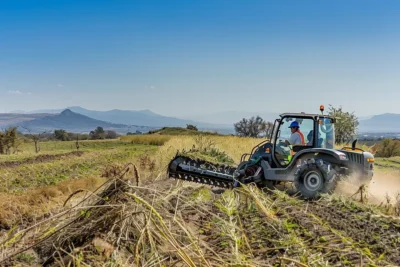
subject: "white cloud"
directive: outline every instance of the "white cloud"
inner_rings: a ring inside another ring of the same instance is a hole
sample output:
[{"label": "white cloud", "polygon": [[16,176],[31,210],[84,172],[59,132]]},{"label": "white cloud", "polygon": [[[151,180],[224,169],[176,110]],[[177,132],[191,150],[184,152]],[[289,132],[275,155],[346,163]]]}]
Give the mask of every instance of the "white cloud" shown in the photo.
[{"label": "white cloud", "polygon": [[32,93],[30,92],[25,93],[18,90],[10,90],[7,92],[11,94],[22,95],[32,95]]},{"label": "white cloud", "polygon": [[58,87],[64,87],[64,85],[62,84],[57,84]]},{"label": "white cloud", "polygon": [[20,94],[18,95],[24,94],[20,91],[18,90],[12,91],[14,90],[10,90],[9,92],[8,90],[8,93],[13,94]]}]

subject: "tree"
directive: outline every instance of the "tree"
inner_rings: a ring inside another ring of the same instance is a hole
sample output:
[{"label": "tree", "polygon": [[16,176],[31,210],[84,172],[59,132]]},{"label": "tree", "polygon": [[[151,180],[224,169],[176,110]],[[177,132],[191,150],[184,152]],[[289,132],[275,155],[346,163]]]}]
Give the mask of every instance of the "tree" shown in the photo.
[{"label": "tree", "polygon": [[109,130],[105,132],[105,138],[108,139],[116,139],[118,135],[117,134],[115,131]]},{"label": "tree", "polygon": [[186,129],[191,130],[198,131],[198,128],[195,126],[191,124],[187,124],[187,125]]},{"label": "tree", "polygon": [[29,128],[25,127],[22,128],[26,129],[29,133],[30,134],[26,135],[29,139],[33,140],[35,148],[35,152],[38,153],[40,152],[40,147],[39,142],[42,137],[43,134],[44,136],[47,132],[46,131],[38,134],[33,134]]},{"label": "tree", "polygon": [[64,130],[62,129],[58,129],[60,130],[55,130],[54,133],[55,138],[58,140],[64,141],[68,141],[69,139],[68,133]]},{"label": "tree", "polygon": [[337,144],[349,143],[352,139],[355,134],[356,134],[358,125],[359,125],[358,119],[355,115],[354,113],[344,112],[341,107],[337,108],[335,108],[330,105],[329,111],[329,115],[336,118],[335,129],[335,139]]},{"label": "tree", "polygon": [[3,132],[0,132],[0,154],[9,154],[11,153],[11,149],[16,147],[17,141],[17,127],[12,127]]},{"label": "tree", "polygon": [[272,122],[268,122],[264,121],[262,124],[261,129],[262,133],[263,132],[267,138],[268,137],[270,136],[273,129],[274,124]]},{"label": "tree", "polygon": [[105,132],[103,128],[99,126],[95,129],[96,130],[90,132],[91,139],[104,139],[105,135]]},{"label": "tree", "polygon": [[262,129],[266,129],[266,122],[259,116],[255,117],[252,117],[249,119],[244,118],[240,121],[234,124],[234,128],[237,135],[247,137],[258,137],[264,130]]}]

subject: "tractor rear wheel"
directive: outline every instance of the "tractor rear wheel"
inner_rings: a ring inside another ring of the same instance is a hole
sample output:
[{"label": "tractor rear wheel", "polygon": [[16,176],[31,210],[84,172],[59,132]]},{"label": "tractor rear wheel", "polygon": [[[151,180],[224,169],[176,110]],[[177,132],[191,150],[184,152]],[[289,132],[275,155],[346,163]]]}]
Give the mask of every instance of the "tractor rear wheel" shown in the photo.
[{"label": "tractor rear wheel", "polygon": [[304,163],[302,165],[297,171],[295,175],[294,182],[296,189],[303,197],[308,198],[316,198],[321,194],[328,193],[332,193],[335,189],[337,185],[339,179],[336,171],[331,163],[321,160],[315,160],[311,159]]}]

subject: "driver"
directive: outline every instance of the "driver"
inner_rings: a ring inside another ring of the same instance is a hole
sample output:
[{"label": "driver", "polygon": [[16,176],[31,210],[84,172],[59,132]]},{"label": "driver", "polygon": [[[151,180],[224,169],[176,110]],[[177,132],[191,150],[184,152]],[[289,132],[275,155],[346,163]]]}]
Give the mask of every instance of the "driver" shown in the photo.
[{"label": "driver", "polygon": [[293,121],[288,128],[290,128],[292,133],[289,139],[290,140],[285,140],[285,143],[288,145],[305,145],[305,141],[303,133],[299,130],[300,127],[297,121]]},{"label": "driver", "polygon": [[287,157],[287,161],[290,162],[294,154],[295,154],[292,148],[292,146],[297,145],[305,145],[305,141],[303,133],[299,130],[300,127],[298,121],[293,121],[288,128],[292,129],[291,130],[291,135],[289,138],[289,140],[285,140],[284,145],[289,148],[289,151],[285,152],[283,148],[278,146],[277,148],[279,148],[277,152],[279,155],[278,159],[282,160],[286,157]]}]

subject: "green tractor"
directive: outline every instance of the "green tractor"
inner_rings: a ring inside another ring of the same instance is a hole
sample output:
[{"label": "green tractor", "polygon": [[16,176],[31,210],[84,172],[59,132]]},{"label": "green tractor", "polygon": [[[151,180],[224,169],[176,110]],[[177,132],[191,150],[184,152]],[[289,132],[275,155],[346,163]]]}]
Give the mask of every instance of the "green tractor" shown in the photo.
[{"label": "green tractor", "polygon": [[[219,165],[177,154],[171,161],[168,167],[168,174],[170,178],[178,179],[211,185],[216,187],[229,188],[237,187],[243,184],[255,183],[260,187],[276,188],[280,184],[290,182],[294,184],[295,193],[299,193],[305,198],[315,198],[324,193],[332,193],[341,177],[356,176],[357,180],[364,184],[369,183],[373,176],[374,162],[374,156],[370,153],[355,147],[357,140],[353,142],[351,147],[345,147],[341,149],[334,149],[335,139],[335,118],[323,114],[324,107],[320,106],[321,114],[291,113],[280,114],[280,119],[276,119],[270,138],[254,147],[251,152],[242,155],[240,164],[236,166]],[[291,125],[299,126],[299,134],[303,142],[296,145],[291,145],[292,138]]]}]

